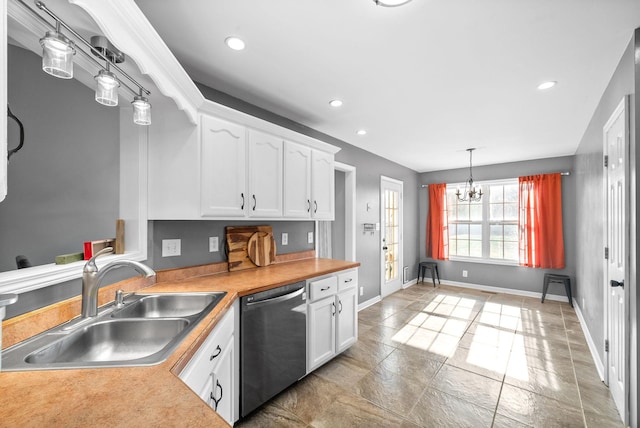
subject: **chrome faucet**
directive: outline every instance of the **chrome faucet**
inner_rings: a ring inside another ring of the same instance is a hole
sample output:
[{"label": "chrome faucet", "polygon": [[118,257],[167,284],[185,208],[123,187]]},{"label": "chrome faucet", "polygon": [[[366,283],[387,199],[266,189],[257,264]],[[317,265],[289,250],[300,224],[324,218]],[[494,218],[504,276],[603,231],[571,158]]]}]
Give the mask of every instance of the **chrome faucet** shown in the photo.
[{"label": "chrome faucet", "polygon": [[85,265],[83,269],[82,280],[82,318],[93,317],[97,316],[98,296],[99,284],[107,272],[114,268],[125,266],[131,267],[146,278],[152,277],[156,275],[155,271],[147,266],[136,261],[128,260],[117,260],[109,263],[99,270],[94,260],[99,256],[113,251],[113,247],[107,247],[95,254]]}]

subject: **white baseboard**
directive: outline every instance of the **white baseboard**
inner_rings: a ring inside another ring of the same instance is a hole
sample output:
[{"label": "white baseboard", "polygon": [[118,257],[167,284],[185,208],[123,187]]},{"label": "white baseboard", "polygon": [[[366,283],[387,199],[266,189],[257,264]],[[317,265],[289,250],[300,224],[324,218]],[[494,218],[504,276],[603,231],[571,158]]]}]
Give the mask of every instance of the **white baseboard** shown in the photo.
[{"label": "white baseboard", "polygon": [[574,300],[574,308],[578,318],[590,351],[592,358],[594,362],[599,376],[602,381],[604,381],[604,364],[600,358],[595,344],[580,309],[575,298]]},{"label": "white baseboard", "polygon": [[413,285],[417,284],[417,278],[411,280],[406,283],[405,282],[402,286],[402,289],[406,289]]},{"label": "white baseboard", "polygon": [[377,296],[373,298],[359,304],[358,307],[358,311],[360,311],[381,301],[382,300],[380,296]]},{"label": "white baseboard", "polygon": [[[442,284],[457,287],[469,288],[484,291],[502,293],[522,296],[542,299],[542,293],[522,290],[483,285],[470,283],[442,280]],[[568,297],[559,295],[547,294],[544,300],[548,300],[564,302],[569,302]]]}]

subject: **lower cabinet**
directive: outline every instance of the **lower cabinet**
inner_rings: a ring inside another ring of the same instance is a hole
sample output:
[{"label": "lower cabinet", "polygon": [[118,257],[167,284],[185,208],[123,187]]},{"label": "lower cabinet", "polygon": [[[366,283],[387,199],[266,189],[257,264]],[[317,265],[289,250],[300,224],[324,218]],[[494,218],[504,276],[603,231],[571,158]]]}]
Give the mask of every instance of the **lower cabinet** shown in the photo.
[{"label": "lower cabinet", "polygon": [[238,386],[235,375],[237,354],[238,350],[236,346],[235,321],[237,311],[236,304],[226,312],[223,318],[211,333],[180,374],[180,378],[226,421],[231,425],[238,419]]},{"label": "lower cabinet", "polygon": [[312,279],[308,281],[308,288],[309,296],[307,325],[308,329],[307,342],[308,346],[307,359],[307,374],[314,370],[348,348],[357,341],[357,268],[319,279]]}]

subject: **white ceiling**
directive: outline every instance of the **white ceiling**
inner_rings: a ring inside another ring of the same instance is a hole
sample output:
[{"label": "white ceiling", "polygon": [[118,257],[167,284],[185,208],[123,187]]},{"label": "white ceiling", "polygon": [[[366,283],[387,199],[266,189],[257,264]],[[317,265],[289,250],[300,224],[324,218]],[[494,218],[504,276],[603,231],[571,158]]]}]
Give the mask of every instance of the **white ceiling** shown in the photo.
[{"label": "white ceiling", "polygon": [[[475,147],[474,166],[574,154],[603,92],[640,21],[640,0],[415,0],[399,8],[377,7],[372,0],[187,0],[175,1],[135,0],[138,5],[194,80],[421,172],[468,166],[466,148]],[[245,40],[247,49],[239,52],[228,49],[223,40],[232,34]],[[546,91],[537,91],[537,84],[550,80],[558,81],[558,86]],[[329,101],[339,97],[345,104],[337,109],[329,106]],[[357,129],[367,129],[367,136],[356,136]]]}]

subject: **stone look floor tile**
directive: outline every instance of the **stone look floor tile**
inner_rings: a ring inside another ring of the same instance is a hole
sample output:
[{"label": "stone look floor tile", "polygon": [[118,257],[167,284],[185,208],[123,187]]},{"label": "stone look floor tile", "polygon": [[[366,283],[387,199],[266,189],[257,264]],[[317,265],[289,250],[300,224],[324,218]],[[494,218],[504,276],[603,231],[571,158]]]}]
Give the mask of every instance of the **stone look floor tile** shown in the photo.
[{"label": "stone look floor tile", "polygon": [[365,339],[359,339],[355,344],[342,353],[343,356],[351,360],[355,364],[366,369],[372,369],[389,355],[396,349],[392,346],[371,340]]},{"label": "stone look floor tile", "polygon": [[[273,399],[271,403],[291,413],[304,422],[309,423],[318,416],[327,407],[335,400],[337,394],[346,392],[336,384],[312,373]],[[315,400],[308,400],[312,395]]]},{"label": "stone look floor tile", "polygon": [[316,428],[347,428],[358,427],[385,428],[395,426],[401,426],[408,421],[394,413],[379,407],[362,398],[355,395],[343,394],[337,396],[335,401],[329,406],[325,410],[322,414],[312,421],[310,425]]},{"label": "stone look floor tile", "polygon": [[532,428],[532,426],[499,414],[496,414],[493,423],[492,428]]},{"label": "stone look floor tile", "polygon": [[235,427],[246,428],[284,427],[297,428],[307,427],[306,423],[302,421],[296,416],[290,412],[272,403],[268,403],[254,413],[248,418],[234,425]]},{"label": "stone look floor tile", "polygon": [[395,349],[387,358],[380,363],[380,367],[388,371],[393,372],[406,377],[414,377],[421,380],[427,384],[436,374],[443,364],[443,360],[433,359],[427,354],[418,350],[406,349]]},{"label": "stone look floor tile", "polygon": [[406,377],[382,368],[377,368],[360,380],[355,388],[358,395],[371,402],[383,408],[403,415],[408,414],[418,400],[426,386],[428,381],[418,377]]},{"label": "stone look floor tile", "polygon": [[429,385],[429,388],[433,388],[487,409],[494,410],[498,401],[501,387],[501,382],[456,367],[445,365],[439,371]]},{"label": "stone look floor tile", "polygon": [[444,428],[451,427],[449,428],[467,427],[472,428],[487,427],[491,427],[493,416],[493,411],[486,409],[454,396],[438,390],[427,388],[422,396],[408,416],[410,420],[423,427]]},{"label": "stone look floor tile", "polygon": [[567,405],[558,405],[557,401],[535,393],[530,391],[506,384],[504,383],[497,409],[497,413],[526,424],[538,427],[584,427],[584,421],[582,411],[578,408],[571,407]]},{"label": "stone look floor tile", "polygon": [[356,384],[369,373],[370,370],[362,367],[343,355],[341,355],[324,365],[314,371],[313,374],[333,383],[353,393]]},{"label": "stone look floor tile", "polygon": [[487,345],[481,343],[473,342],[469,348],[458,347],[454,354],[446,360],[445,364],[451,366],[457,367],[471,372],[497,380],[502,381],[506,372],[509,359],[509,352],[503,349]]}]

